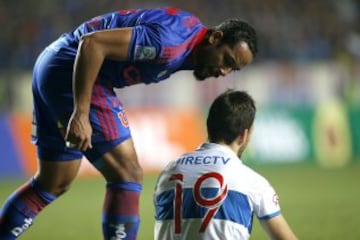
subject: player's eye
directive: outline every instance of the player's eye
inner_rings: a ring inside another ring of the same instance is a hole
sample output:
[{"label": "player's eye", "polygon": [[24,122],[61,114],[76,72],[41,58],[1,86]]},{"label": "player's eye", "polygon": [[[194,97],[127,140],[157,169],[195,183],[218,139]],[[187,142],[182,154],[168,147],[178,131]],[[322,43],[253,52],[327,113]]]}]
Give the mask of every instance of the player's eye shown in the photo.
[{"label": "player's eye", "polygon": [[237,71],[241,69],[237,66],[237,64],[233,58],[228,55],[225,55],[224,60],[224,65],[231,68],[233,71]]}]

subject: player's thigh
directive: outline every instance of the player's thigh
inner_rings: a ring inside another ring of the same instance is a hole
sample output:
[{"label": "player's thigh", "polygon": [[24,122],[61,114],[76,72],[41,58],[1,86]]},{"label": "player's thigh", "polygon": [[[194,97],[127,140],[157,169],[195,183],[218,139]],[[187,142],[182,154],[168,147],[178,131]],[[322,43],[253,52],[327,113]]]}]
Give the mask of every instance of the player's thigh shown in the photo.
[{"label": "player's thigh", "polygon": [[69,89],[60,88],[60,83],[66,79],[71,78],[71,74],[67,72],[50,71],[47,66],[47,61],[41,59],[44,63],[38,63],[33,75],[33,119],[32,142],[36,144],[39,163],[39,169],[35,176],[38,183],[46,190],[51,193],[58,194],[66,190],[77,175],[83,154],[75,149],[70,149],[66,148],[64,138],[67,119],[71,116],[73,102],[71,94],[71,87],[66,87]]},{"label": "player's thigh", "polygon": [[[138,161],[137,155],[135,149],[132,138],[129,138],[123,141],[112,141],[94,144],[93,148],[85,153],[85,155],[93,165],[104,177],[108,182],[130,181],[135,182],[142,182],[142,169]],[[104,153],[100,155],[96,154],[89,154],[94,152],[94,150],[104,152]],[[105,148],[109,149],[105,151],[100,150]]]},{"label": "player's thigh", "polygon": [[108,181],[141,181],[142,175],[140,166],[138,162],[136,153],[132,139],[128,121],[123,106],[113,90],[101,84],[95,84],[91,101],[90,120],[93,130],[92,142],[93,148],[86,151],[84,154],[90,161],[103,175]]},{"label": "player's thigh", "polygon": [[36,144],[37,154],[39,161],[39,169],[35,179],[47,190],[55,191],[59,188],[64,188],[70,184],[77,174],[83,154],[79,150],[66,148],[64,139],[65,127],[61,120],[57,117],[62,113],[68,112],[65,107],[63,107],[59,104],[54,104],[54,102],[60,102],[59,98],[47,98],[40,92],[34,91],[33,100],[34,98],[34,106],[32,139],[34,144]]},{"label": "player's thigh", "polygon": [[42,188],[48,192],[52,193],[55,195],[59,195],[68,190],[71,184],[76,177],[78,173],[81,163],[81,159],[75,159],[77,160],[65,161],[45,161],[39,160],[39,169],[35,177],[36,181],[39,183]]},{"label": "player's thigh", "polygon": [[[49,149],[56,149],[58,152],[65,148],[65,143],[64,139],[67,123],[73,110],[73,100],[71,86],[71,72],[62,72],[51,70],[47,66],[43,66],[48,62],[44,60],[44,63],[35,65],[37,66],[34,71],[32,87],[33,97],[33,122],[32,141],[37,145]],[[66,83],[70,80],[70,86]],[[53,160],[47,158],[44,160]],[[49,60],[49,64],[53,62]]]}]

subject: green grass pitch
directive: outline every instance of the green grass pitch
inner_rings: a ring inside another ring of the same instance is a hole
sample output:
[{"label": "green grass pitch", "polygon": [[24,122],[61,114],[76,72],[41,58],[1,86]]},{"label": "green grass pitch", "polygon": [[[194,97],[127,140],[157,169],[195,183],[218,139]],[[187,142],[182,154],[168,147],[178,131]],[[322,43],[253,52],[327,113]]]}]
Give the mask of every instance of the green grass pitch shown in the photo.
[{"label": "green grass pitch", "polygon": [[[255,169],[270,181],[280,196],[280,201],[284,215],[300,239],[329,240],[341,239],[348,240],[360,240],[360,163],[355,163],[343,169],[333,170],[321,169],[310,164],[279,165],[263,166],[254,166]],[[81,239],[92,240],[101,240],[101,211],[104,194],[104,182],[101,178],[90,179],[78,178],[74,183],[70,191],[43,211],[43,213],[36,218],[35,223],[20,239],[29,240],[47,239],[54,240],[77,240]],[[152,194],[157,174],[145,176],[143,193],[141,200],[141,222],[139,240],[153,240],[153,217]],[[0,179],[0,202],[2,203],[15,187],[21,184],[21,180],[8,180]],[[267,239],[256,220],[255,220],[251,239]]]}]

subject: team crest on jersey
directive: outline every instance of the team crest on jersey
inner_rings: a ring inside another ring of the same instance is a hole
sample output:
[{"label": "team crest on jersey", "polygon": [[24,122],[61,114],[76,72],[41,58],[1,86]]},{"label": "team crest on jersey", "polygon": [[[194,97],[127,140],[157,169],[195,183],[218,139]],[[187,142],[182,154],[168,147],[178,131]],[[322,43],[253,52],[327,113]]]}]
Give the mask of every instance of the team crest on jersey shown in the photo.
[{"label": "team crest on jersey", "polygon": [[135,48],[135,60],[151,60],[155,59],[156,55],[156,50],[154,46],[146,46],[136,45]]},{"label": "team crest on jersey", "polygon": [[279,205],[279,196],[276,194],[274,194],[273,197],[273,202],[275,205]]}]

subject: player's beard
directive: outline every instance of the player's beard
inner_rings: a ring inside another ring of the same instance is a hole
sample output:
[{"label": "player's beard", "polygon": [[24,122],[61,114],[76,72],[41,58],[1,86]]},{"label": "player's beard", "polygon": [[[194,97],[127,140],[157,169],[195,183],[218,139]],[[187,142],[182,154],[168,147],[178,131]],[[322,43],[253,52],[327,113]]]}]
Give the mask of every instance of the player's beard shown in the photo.
[{"label": "player's beard", "polygon": [[211,75],[208,70],[207,68],[203,67],[197,67],[196,69],[195,67],[193,74],[196,79],[196,80],[201,81],[205,80],[206,78],[211,77]]},{"label": "player's beard", "polygon": [[202,81],[206,79],[206,77],[200,73],[196,71],[194,71],[193,74],[197,81]]}]

